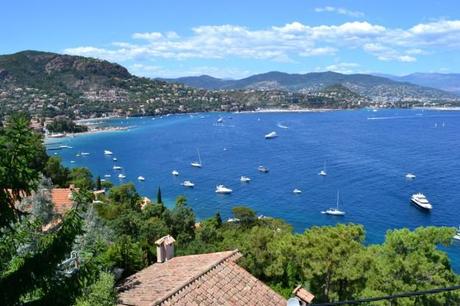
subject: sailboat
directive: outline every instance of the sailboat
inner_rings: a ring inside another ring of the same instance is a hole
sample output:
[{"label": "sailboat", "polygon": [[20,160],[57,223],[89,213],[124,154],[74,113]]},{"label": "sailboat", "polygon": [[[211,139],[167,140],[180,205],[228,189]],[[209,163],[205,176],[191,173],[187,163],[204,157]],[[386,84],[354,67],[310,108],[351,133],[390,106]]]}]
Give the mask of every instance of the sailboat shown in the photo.
[{"label": "sailboat", "polygon": [[325,211],[324,211],[321,213],[326,214],[336,216],[344,216],[346,212],[339,210],[339,191],[337,191],[337,197],[336,208],[330,208]]},{"label": "sailboat", "polygon": [[193,167],[201,168],[202,167],[202,163],[199,151],[197,148],[197,152],[199,160],[197,163],[197,161],[193,161],[191,164],[192,168]]},{"label": "sailboat", "polygon": [[321,176],[325,176],[327,175],[326,168],[326,164],[324,161],[323,169],[317,174]]}]

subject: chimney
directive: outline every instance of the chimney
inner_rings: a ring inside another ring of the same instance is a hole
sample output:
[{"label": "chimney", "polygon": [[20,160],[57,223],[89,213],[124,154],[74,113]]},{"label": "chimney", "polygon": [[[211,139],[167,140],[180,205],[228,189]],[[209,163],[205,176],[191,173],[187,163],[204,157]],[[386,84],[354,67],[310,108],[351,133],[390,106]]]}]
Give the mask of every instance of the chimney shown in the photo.
[{"label": "chimney", "polygon": [[311,293],[306,290],[300,285],[299,285],[292,292],[299,301],[301,306],[305,306],[311,304],[315,296]]},{"label": "chimney", "polygon": [[154,242],[157,246],[157,261],[158,263],[162,263],[174,257],[174,244],[175,240],[172,236],[168,235],[167,235]]}]

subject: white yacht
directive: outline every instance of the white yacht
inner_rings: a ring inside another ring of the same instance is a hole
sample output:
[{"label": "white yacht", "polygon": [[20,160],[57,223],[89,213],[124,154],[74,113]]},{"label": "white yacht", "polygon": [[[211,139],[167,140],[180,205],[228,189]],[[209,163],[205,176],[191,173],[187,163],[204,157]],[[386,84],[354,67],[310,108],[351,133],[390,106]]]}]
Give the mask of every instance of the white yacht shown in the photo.
[{"label": "white yacht", "polygon": [[117,161],[117,158],[115,157],[112,158],[113,161]]},{"label": "white yacht", "polygon": [[80,155],[83,156],[87,156],[91,154],[87,152],[86,152],[81,152]]},{"label": "white yacht", "polygon": [[460,240],[460,226],[459,226],[456,233],[453,237],[453,239],[458,240]]},{"label": "white yacht", "polygon": [[326,167],[326,163],[324,163],[323,168],[318,174],[318,175],[323,176],[327,176]]},{"label": "white yacht", "polygon": [[174,170],[170,173],[174,176],[179,176],[179,172],[176,170]]},{"label": "white yacht", "polygon": [[181,184],[185,187],[193,188],[195,185],[195,184],[188,180],[186,180]]},{"label": "white yacht", "polygon": [[416,175],[415,175],[411,173],[407,173],[405,176],[406,179],[411,180],[416,178]]},{"label": "white yacht", "polygon": [[269,172],[269,168],[266,167],[261,165],[261,166],[258,167],[258,171],[263,173],[267,173]]},{"label": "white yacht", "polygon": [[337,192],[337,195],[336,208],[330,208],[325,211],[321,212],[324,214],[326,214],[336,216],[344,216],[346,212],[339,210],[339,192]]},{"label": "white yacht", "polygon": [[114,167],[113,165],[113,170],[120,170],[123,168],[120,166],[115,165]]},{"label": "white yacht", "polygon": [[136,178],[140,181],[145,181],[145,178],[142,176],[138,176],[138,178]]},{"label": "white yacht", "polygon": [[300,194],[303,192],[299,189],[295,188],[293,191],[294,194]]},{"label": "white yacht", "polygon": [[416,193],[411,196],[411,200],[416,206],[421,208],[423,209],[430,210],[432,209],[432,205],[429,202],[424,194],[420,193]]},{"label": "white yacht", "polygon": [[111,155],[114,153],[108,150],[104,150],[104,155]]},{"label": "white yacht", "polygon": [[118,177],[119,179],[123,179],[127,177],[123,174],[119,174]]},{"label": "white yacht", "polygon": [[271,132],[265,135],[265,139],[272,139],[277,137],[278,136],[276,132],[274,131]]},{"label": "white yacht", "polygon": [[71,160],[70,163],[75,163],[75,161],[73,160]]},{"label": "white yacht", "polygon": [[48,137],[53,138],[61,138],[66,136],[66,134],[64,133],[51,133],[53,134],[49,134]]},{"label": "white yacht", "polygon": [[217,123],[223,123],[224,120],[223,117],[220,117],[217,121]]},{"label": "white yacht", "polygon": [[249,183],[251,180],[249,177],[245,176],[241,176],[240,179],[241,182],[245,183]]},{"label": "white yacht", "polygon": [[199,151],[198,149],[197,152],[199,161],[193,161],[191,164],[192,167],[200,168],[202,167],[202,163]]},{"label": "white yacht", "polygon": [[232,189],[228,188],[223,185],[218,185],[217,187],[216,185],[216,191],[214,192],[218,193],[223,194],[228,194],[232,193]]},{"label": "white yacht", "polygon": [[106,178],[110,178],[112,176],[109,174],[105,174],[104,177]]}]

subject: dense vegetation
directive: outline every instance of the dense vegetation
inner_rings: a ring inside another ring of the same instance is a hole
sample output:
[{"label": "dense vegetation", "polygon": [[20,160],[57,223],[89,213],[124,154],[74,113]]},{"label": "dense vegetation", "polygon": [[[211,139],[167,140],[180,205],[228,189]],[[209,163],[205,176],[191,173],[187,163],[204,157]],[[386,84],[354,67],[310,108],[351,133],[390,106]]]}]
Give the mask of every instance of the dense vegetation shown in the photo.
[{"label": "dense vegetation", "polygon": [[[253,76],[246,79],[235,81],[221,80],[216,83],[236,83],[221,90],[219,86],[212,90],[200,89],[175,82],[171,83],[159,80],[137,77],[131,74],[123,67],[117,64],[90,58],[35,51],[24,51],[13,54],[0,56],[0,116],[11,112],[26,111],[39,119],[63,115],[73,119],[111,115],[158,115],[172,113],[215,111],[243,111],[261,108],[352,108],[374,105],[385,107],[405,107],[429,105],[448,105],[459,102],[459,98],[449,93],[369,75],[347,75],[330,72],[293,75],[277,72]],[[209,82],[209,77],[203,81]],[[190,79],[181,79],[185,82]]]},{"label": "dense vegetation", "polygon": [[46,128],[49,132],[54,133],[79,133],[88,131],[88,127],[83,125],[79,125],[69,118],[57,117],[58,118],[54,118],[52,122],[46,125]]},{"label": "dense vegetation", "polygon": [[[351,224],[310,228],[303,233],[294,233],[291,227],[282,220],[267,218],[257,218],[255,211],[243,206],[233,207],[233,213],[238,222],[223,222],[218,213],[212,218],[196,223],[195,215],[184,197],[178,196],[174,207],[168,208],[163,204],[159,188],[156,203],[145,204],[133,185],[127,184],[108,188],[106,195],[99,195],[97,202],[90,191],[102,184],[99,179],[95,182],[90,172],[85,168],[68,169],[62,166],[58,158],[46,156],[40,137],[28,128],[28,118],[18,115],[10,118],[0,132],[0,283],[0,305],[114,305],[116,298],[113,285],[121,278],[131,274],[155,262],[156,258],[154,241],[164,235],[171,234],[177,239],[177,255],[239,249],[244,255],[240,264],[283,295],[288,296],[294,287],[301,284],[316,295],[316,302],[336,301],[456,285],[460,283],[459,276],[452,271],[448,256],[436,246],[450,244],[453,228],[433,227],[419,228],[414,231],[404,229],[388,231],[384,244],[365,246],[365,231],[362,226]],[[49,190],[52,185],[67,186],[72,183],[80,189],[74,199],[77,205],[63,216],[58,216],[50,203]],[[460,291],[396,300],[391,305],[460,305]],[[377,305],[390,305],[386,302]]]}]

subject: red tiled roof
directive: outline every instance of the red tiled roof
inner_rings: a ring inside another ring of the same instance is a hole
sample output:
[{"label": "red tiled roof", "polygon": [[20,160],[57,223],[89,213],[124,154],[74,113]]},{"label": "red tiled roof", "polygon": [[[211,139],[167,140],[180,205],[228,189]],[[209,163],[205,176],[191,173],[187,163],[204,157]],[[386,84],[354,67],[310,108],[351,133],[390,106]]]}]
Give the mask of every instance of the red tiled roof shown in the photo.
[{"label": "red tiled roof", "polygon": [[139,306],[156,305],[242,305],[248,306],[255,305],[277,306],[286,305],[286,300],[238,265],[236,261],[242,255],[236,250],[224,252],[176,257],[164,263],[154,264],[124,280],[118,289],[118,305],[135,305]]},{"label": "red tiled roof", "polygon": [[311,293],[305,289],[300,286],[299,286],[294,289],[293,294],[303,301],[309,304],[312,302],[315,296]]},{"label": "red tiled roof", "polygon": [[55,206],[56,213],[63,214],[73,207],[72,193],[77,190],[71,188],[53,188],[51,191],[51,195],[52,201]]}]

